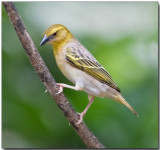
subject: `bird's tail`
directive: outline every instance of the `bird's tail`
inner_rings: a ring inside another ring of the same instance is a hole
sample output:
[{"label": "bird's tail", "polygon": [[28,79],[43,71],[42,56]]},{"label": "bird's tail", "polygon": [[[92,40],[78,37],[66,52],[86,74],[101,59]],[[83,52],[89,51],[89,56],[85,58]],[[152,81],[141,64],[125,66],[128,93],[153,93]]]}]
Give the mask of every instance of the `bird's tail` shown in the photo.
[{"label": "bird's tail", "polygon": [[125,105],[127,107],[138,117],[139,115],[132,107],[120,94],[119,95],[118,94],[114,100],[120,103]]}]

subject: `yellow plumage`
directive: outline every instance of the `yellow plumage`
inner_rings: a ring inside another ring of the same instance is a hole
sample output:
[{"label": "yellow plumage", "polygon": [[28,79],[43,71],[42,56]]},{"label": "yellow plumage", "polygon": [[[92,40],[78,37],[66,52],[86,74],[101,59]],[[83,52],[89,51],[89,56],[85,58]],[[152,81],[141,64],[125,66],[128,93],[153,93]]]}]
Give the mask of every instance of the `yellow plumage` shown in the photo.
[{"label": "yellow plumage", "polygon": [[45,30],[44,36],[40,44],[41,45],[48,43],[52,45],[54,53],[55,58],[58,66],[61,71],[75,86],[65,85],[67,84],[58,83],[59,87],[60,88],[58,93],[57,94],[61,93],[63,91],[63,87],[71,88],[71,89],[84,91],[88,93],[89,103],[86,108],[80,115],[80,119],[78,123],[79,124],[83,119],[83,117],[92,103],[94,99],[95,96],[100,97],[104,97],[111,98],[116,101],[123,104],[129,108],[132,112],[138,116],[136,112],[127,102],[122,96],[120,93],[120,90],[109,74],[107,72],[100,64],[84,46],[75,38],[74,37],[68,29],[62,25],[58,24],[50,26],[46,31]]}]

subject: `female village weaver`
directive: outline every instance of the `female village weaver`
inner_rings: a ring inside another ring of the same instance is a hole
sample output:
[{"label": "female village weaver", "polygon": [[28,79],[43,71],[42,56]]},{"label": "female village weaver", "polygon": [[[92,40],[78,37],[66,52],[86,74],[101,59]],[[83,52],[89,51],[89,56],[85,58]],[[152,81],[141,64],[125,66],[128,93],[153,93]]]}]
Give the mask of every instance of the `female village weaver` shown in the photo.
[{"label": "female village weaver", "polygon": [[87,93],[88,94],[89,102],[87,106],[83,112],[79,114],[80,118],[77,124],[81,123],[83,121],[83,117],[87,111],[94,100],[95,96],[99,97],[103,97],[110,98],[128,107],[134,114],[138,116],[138,114],[131,106],[122,96],[120,93],[120,90],[109,74],[107,72],[100,64],[84,46],[77,40],[65,26],[58,24],[56,24],[51,26],[45,31],[44,36],[40,44],[41,46],[47,43],[51,44],[53,48],[53,50],[57,65],[65,77],[69,79],[75,86],[72,86],[61,83],[57,83],[58,87],[59,85],[59,90],[57,94],[61,93],[62,92],[64,87],[76,90],[77,91],[83,91]]}]

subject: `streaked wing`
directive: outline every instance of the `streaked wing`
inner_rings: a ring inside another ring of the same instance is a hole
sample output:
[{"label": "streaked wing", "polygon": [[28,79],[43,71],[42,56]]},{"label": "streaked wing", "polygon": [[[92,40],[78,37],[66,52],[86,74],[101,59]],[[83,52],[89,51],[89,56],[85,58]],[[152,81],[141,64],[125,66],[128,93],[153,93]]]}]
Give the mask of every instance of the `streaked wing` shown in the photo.
[{"label": "streaked wing", "polygon": [[111,77],[107,72],[96,60],[85,48],[85,50],[81,49],[76,49],[72,47],[73,48],[67,48],[66,58],[69,64],[85,72],[90,75],[94,78],[98,80],[102,83],[106,84],[120,92],[120,90]]}]

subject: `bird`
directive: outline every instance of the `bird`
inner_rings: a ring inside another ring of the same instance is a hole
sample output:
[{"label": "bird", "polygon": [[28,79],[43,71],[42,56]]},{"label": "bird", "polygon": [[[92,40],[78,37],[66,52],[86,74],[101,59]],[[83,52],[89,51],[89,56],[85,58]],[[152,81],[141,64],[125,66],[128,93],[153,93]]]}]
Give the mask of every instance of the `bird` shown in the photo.
[{"label": "bird", "polygon": [[136,116],[140,116],[139,115],[134,109],[123,97],[121,93],[120,89],[109,74],[105,69],[96,59],[73,35],[64,25],[59,24],[55,24],[53,25],[52,25],[44,32],[43,37],[40,43],[40,47],[41,46],[45,44],[49,44],[52,46],[55,59],[58,67],[64,76],[74,84],[74,86],[69,85],[62,83],[57,83],[58,87],[58,92],[55,94],[59,94],[63,92],[63,88],[69,88],[78,91],[83,91],[87,93],[88,95],[89,102],[83,112],[79,113],[79,118],[76,124],[80,124],[83,120],[83,118],[89,108],[93,102],[95,98],[95,97],[108,98],[112,99],[124,105],[130,109]]}]

